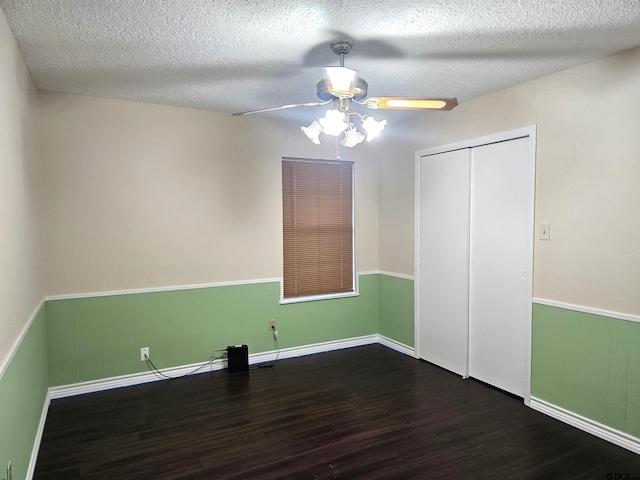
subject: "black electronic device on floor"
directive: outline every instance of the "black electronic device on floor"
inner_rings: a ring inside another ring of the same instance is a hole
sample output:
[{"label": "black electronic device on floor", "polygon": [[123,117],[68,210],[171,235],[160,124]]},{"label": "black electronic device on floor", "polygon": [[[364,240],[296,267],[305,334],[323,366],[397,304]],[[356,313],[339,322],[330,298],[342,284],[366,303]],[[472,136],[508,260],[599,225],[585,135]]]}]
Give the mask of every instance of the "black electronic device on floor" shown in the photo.
[{"label": "black electronic device on floor", "polygon": [[247,345],[237,345],[235,346],[227,346],[228,371],[229,373],[244,372],[249,372],[248,349]]}]

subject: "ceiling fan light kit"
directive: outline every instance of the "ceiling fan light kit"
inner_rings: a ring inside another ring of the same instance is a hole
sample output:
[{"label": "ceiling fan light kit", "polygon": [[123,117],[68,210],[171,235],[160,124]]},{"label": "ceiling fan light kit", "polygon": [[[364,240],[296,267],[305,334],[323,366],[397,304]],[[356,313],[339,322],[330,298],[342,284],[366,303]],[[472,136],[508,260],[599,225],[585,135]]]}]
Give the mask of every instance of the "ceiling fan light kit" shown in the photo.
[{"label": "ceiling fan light kit", "polygon": [[340,139],[339,143],[346,147],[353,147],[361,143],[365,139],[365,135],[358,131],[353,121],[358,119],[369,143],[380,135],[386,124],[386,120],[379,121],[368,115],[363,115],[351,109],[354,103],[372,109],[420,110],[426,109],[449,110],[457,106],[456,98],[416,98],[394,97],[368,97],[368,83],[357,76],[357,71],[344,67],[344,56],[351,51],[352,43],[344,41],[331,43],[332,51],[340,57],[340,66],[325,66],[323,78],[317,85],[317,96],[322,102],[296,104],[239,113],[233,115],[244,115],[291,108],[327,105],[333,103],[333,107],[326,111],[325,116],[312,122],[309,126],[302,126],[301,130],[314,144],[320,144],[320,132]]},{"label": "ceiling fan light kit", "polygon": [[351,148],[360,143],[364,140],[365,136],[353,127],[345,130],[343,139],[340,142],[343,146]]},{"label": "ceiling fan light kit", "polygon": [[322,125],[317,121],[315,120],[307,127],[302,126],[301,129],[310,140],[314,143],[319,145],[320,143],[319,136],[323,129]]},{"label": "ceiling fan light kit", "polygon": [[329,109],[323,117],[317,120],[322,127],[322,132],[328,135],[334,136],[338,136],[350,127],[347,119],[347,113],[339,109]]},{"label": "ceiling fan light kit", "polygon": [[362,119],[362,125],[367,133],[367,141],[369,142],[378,137],[386,125],[386,120],[377,121],[373,117],[369,116],[363,116]]}]

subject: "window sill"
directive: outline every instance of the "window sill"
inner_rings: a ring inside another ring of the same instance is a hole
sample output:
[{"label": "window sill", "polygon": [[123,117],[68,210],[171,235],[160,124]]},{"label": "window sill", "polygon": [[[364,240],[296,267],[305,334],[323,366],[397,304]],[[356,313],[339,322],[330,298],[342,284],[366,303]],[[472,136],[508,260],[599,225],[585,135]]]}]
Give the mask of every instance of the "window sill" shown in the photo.
[{"label": "window sill", "polygon": [[358,291],[342,293],[323,295],[311,296],[303,297],[285,298],[281,298],[279,302],[282,305],[298,303],[316,301],[344,298],[356,297],[360,295]]}]

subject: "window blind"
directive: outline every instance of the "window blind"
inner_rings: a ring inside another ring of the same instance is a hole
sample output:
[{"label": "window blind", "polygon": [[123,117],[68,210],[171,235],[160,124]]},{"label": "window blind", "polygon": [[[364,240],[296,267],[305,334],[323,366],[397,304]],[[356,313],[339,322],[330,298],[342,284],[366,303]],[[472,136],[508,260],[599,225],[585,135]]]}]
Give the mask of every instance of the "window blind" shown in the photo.
[{"label": "window blind", "polygon": [[283,209],[283,264],[284,298],[305,297],[350,292],[354,292],[353,255],[353,162],[324,160],[308,160],[283,158],[282,165]]}]

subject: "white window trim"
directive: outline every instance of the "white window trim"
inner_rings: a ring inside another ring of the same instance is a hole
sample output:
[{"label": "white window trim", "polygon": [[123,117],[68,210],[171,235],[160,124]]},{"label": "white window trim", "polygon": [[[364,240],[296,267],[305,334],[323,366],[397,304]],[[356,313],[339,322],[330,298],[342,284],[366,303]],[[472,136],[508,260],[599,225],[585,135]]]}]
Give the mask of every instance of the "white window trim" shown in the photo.
[{"label": "white window trim", "polygon": [[279,304],[283,305],[290,304],[308,302],[343,298],[358,297],[359,295],[359,274],[357,272],[354,276],[354,291],[341,293],[319,295],[299,297],[284,298],[284,280],[280,278],[280,297]]}]

